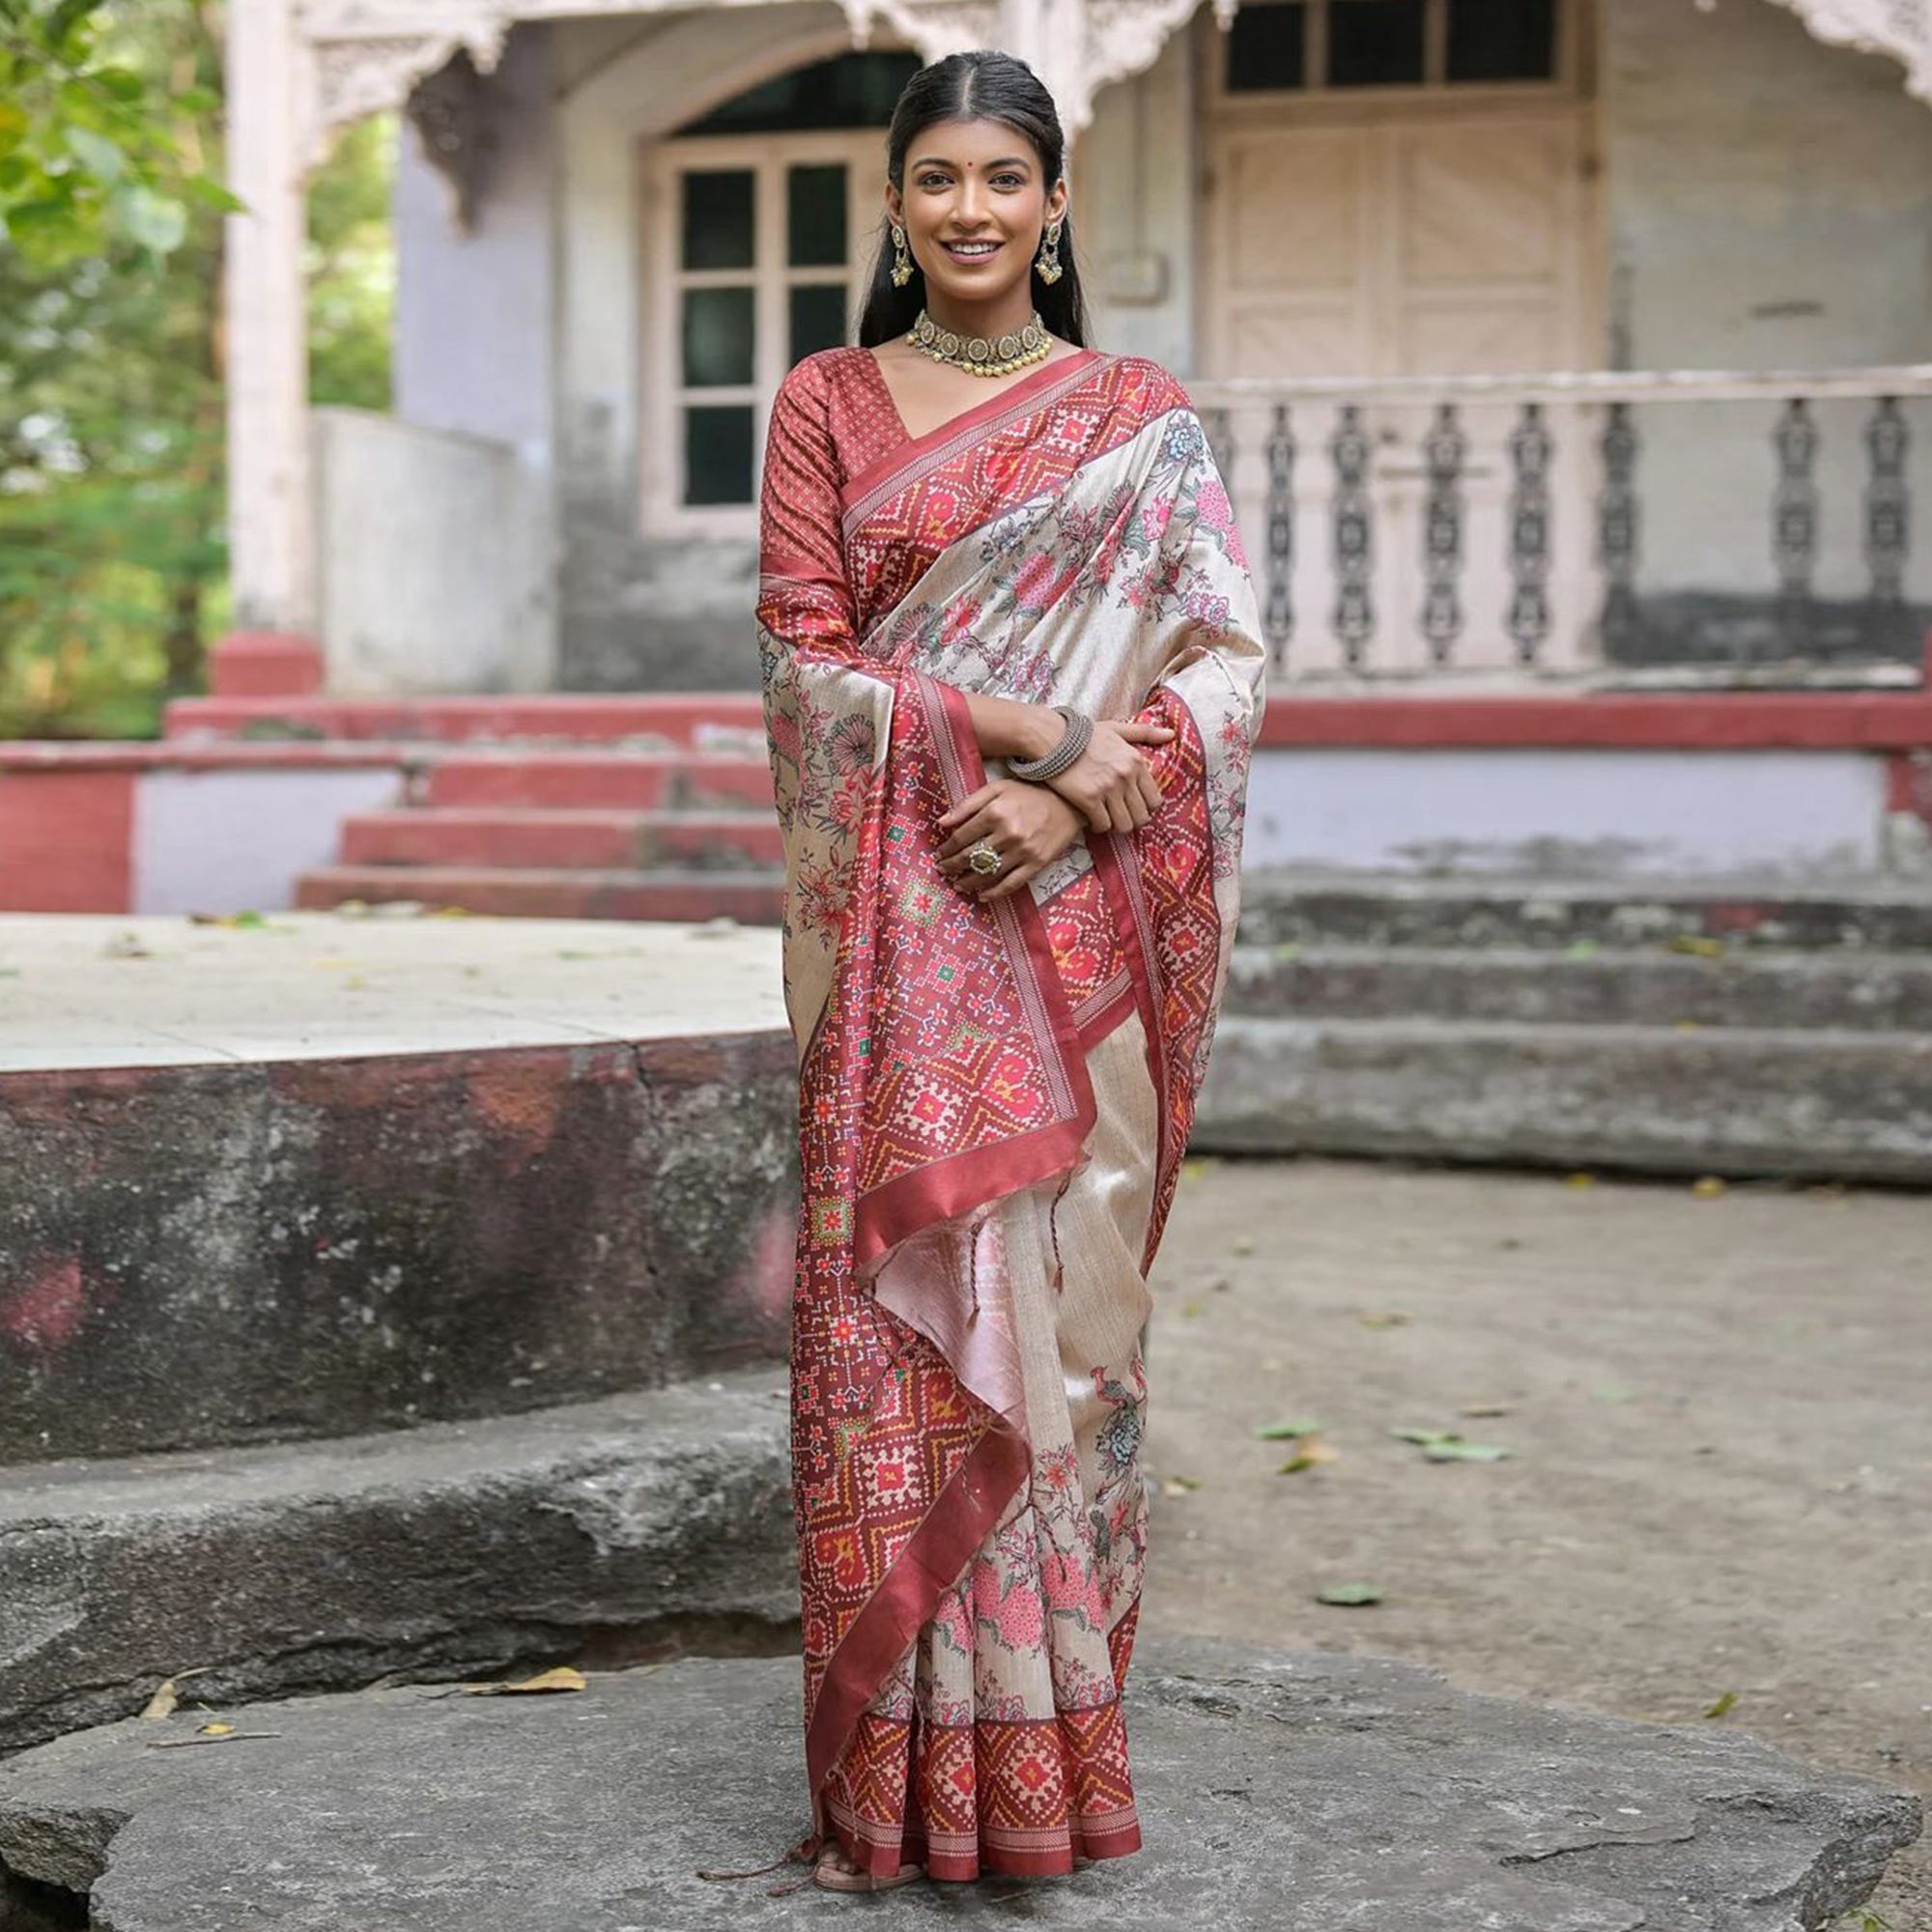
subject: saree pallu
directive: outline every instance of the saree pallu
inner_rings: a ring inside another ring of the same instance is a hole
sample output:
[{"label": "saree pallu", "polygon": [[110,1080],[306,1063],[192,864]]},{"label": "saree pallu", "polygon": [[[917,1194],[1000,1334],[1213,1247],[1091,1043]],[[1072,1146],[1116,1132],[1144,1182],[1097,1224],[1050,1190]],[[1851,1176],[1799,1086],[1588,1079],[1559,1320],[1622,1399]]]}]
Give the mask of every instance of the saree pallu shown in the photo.
[{"label": "saree pallu", "polygon": [[[1086,352],[1055,361],[925,437],[907,438],[869,352],[846,350],[800,363],[775,399],[763,482],[758,640],[773,778],[785,844],[784,992],[800,1062],[801,1206],[792,1338],[792,1441],[812,1828],[870,1872],[917,1860],[936,1878],[1052,1874],[1139,1846],[1122,1702],[1139,1603],[1147,1520],[1139,1454],[1146,1387],[1139,1347],[1147,1292],[1211,1043],[1235,928],[1248,758],[1263,708],[1264,650],[1231,506],[1185,392],[1153,363]],[[1143,829],[1084,836],[1021,892],[981,904],[938,869],[939,814],[1006,768],[977,751],[967,691],[1167,724],[1175,736],[1150,753],[1163,800]]]}]

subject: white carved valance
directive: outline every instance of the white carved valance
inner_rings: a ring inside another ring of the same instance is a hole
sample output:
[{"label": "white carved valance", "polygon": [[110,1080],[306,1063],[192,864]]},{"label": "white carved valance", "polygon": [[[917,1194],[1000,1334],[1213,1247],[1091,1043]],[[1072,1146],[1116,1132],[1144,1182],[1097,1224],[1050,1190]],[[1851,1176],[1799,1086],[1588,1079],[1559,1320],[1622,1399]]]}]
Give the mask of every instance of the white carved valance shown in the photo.
[{"label": "white carved valance", "polygon": [[1813,35],[1822,41],[1891,57],[1905,67],[1907,91],[1932,104],[1932,0],[1778,0],[1800,15]]}]

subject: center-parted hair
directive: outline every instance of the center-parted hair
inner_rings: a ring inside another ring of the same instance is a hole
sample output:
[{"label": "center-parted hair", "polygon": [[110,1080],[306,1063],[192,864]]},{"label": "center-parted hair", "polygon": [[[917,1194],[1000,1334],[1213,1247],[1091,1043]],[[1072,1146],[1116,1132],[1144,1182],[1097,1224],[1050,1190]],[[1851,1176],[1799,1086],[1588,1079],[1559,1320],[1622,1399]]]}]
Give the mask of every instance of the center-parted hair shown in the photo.
[{"label": "center-parted hair", "polygon": [[[993,120],[1021,133],[1037,155],[1047,191],[1064,174],[1065,141],[1055,104],[1047,89],[1025,62],[1001,51],[980,50],[952,55],[920,70],[907,83],[896,104],[888,134],[888,176],[903,196],[905,162],[914,141],[926,128],[944,121]],[[871,283],[859,324],[859,345],[869,348],[908,331],[925,302],[924,275],[915,260],[913,276],[903,289],[893,285],[890,224],[882,221]],[[1058,250],[1064,273],[1050,286],[1030,270],[1033,301],[1045,324],[1057,336],[1085,348],[1089,344],[1089,326],[1069,219],[1063,224]]]}]

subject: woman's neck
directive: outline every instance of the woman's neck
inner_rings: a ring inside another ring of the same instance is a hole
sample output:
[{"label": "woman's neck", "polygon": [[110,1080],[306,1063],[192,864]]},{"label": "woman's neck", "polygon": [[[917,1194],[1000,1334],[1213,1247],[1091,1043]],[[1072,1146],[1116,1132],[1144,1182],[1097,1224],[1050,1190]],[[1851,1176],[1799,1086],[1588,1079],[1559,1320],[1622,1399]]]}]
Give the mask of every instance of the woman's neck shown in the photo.
[{"label": "woman's neck", "polygon": [[935,295],[928,297],[925,306],[931,321],[942,328],[960,335],[992,338],[1017,332],[1033,318],[1035,308],[1028,284],[1022,282],[1001,296],[982,302],[962,302]]}]

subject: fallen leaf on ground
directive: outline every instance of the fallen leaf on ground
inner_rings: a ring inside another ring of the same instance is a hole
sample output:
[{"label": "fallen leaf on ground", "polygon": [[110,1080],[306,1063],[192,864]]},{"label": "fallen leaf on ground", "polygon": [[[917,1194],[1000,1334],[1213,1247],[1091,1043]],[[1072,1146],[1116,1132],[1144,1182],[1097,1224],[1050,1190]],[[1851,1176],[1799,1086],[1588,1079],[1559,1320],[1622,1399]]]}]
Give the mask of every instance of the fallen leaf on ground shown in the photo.
[{"label": "fallen leaf on ground", "polygon": [[1408,1313],[1401,1311],[1388,1311],[1377,1313],[1364,1313],[1358,1318],[1361,1326],[1371,1329],[1386,1329],[1407,1324],[1413,1319]]},{"label": "fallen leaf on ground", "polygon": [[1412,1428],[1390,1429],[1390,1435],[1422,1448],[1426,1460],[1440,1462],[1456,1461],[1492,1462],[1505,1459],[1512,1452],[1501,1446],[1468,1442],[1458,1432]]},{"label": "fallen leaf on ground", "polygon": [[1316,1593],[1316,1600],[1324,1605],[1343,1606],[1372,1605],[1382,1602],[1382,1593],[1378,1587],[1366,1582],[1350,1582],[1324,1587]]},{"label": "fallen leaf on ground", "polygon": [[1254,1254],[1256,1244],[1252,1236],[1240,1236],[1231,1243],[1231,1252],[1237,1256],[1247,1256]]},{"label": "fallen leaf on ground", "polygon": [[213,1720],[198,1727],[199,1734],[211,1736],[224,1736],[234,1733],[236,1727],[224,1721]]},{"label": "fallen leaf on ground", "polygon": [[1727,951],[1724,941],[1715,938],[1679,934],[1664,942],[1666,950],[1698,957],[1716,958],[1724,956]]},{"label": "fallen leaf on ground", "polygon": [[1727,1183],[1722,1178],[1712,1176],[1700,1177],[1692,1185],[1691,1193],[1698,1198],[1714,1198],[1723,1195],[1727,1190]]},{"label": "fallen leaf on ground", "polygon": [[1258,1428],[1254,1433],[1258,1440],[1291,1440],[1318,1434],[1322,1425],[1312,1417],[1282,1421]]},{"label": "fallen leaf on ground", "polygon": [[1723,1718],[1734,1708],[1738,1700],[1737,1693],[1728,1690],[1701,1714],[1706,1719],[1715,1719]]},{"label": "fallen leaf on ground", "polygon": [[1161,1494],[1169,1496],[1179,1496],[1197,1492],[1203,1487],[1202,1479],[1180,1476],[1170,1476],[1161,1484]]},{"label": "fallen leaf on ground", "polygon": [[114,935],[108,940],[103,948],[104,955],[111,958],[145,959],[154,956],[138,935],[130,930]]},{"label": "fallen leaf on ground", "polygon": [[1575,1172],[1567,1176],[1567,1184],[1573,1187],[1581,1188],[1594,1187],[1597,1183],[1597,1177],[1593,1174],[1585,1172]]},{"label": "fallen leaf on ground", "polygon": [[1510,1411],[1504,1404],[1491,1402],[1478,1402],[1463,1406],[1459,1412],[1468,1418],[1489,1418],[1506,1416]]},{"label": "fallen leaf on ground", "polygon": [[517,1682],[471,1685],[461,1687],[471,1695],[519,1694],[580,1691],[587,1689],[587,1681],[582,1673],[571,1666],[559,1666]]},{"label": "fallen leaf on ground", "polygon": [[1294,1454],[1276,1470],[1281,1476],[1300,1473],[1310,1468],[1337,1461],[1340,1452],[1314,1437],[1299,1443]]},{"label": "fallen leaf on ground", "polygon": [[164,1681],[156,1690],[139,1715],[142,1719],[160,1719],[170,1715],[177,1709],[179,1701],[178,1685],[185,1679],[204,1673],[213,1666],[202,1666],[194,1669],[179,1672]]}]

